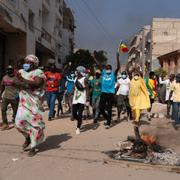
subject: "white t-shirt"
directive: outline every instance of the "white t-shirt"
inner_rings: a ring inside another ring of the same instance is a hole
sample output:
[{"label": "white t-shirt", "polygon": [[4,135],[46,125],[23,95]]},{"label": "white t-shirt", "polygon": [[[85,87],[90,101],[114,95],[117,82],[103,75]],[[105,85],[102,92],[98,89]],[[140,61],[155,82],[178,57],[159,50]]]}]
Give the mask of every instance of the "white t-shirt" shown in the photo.
[{"label": "white t-shirt", "polygon": [[124,79],[120,78],[117,82],[116,87],[120,86],[119,87],[116,95],[128,95],[129,94],[130,84],[130,79],[128,78]]},{"label": "white t-shirt", "polygon": [[[86,104],[86,90],[82,91],[79,91],[76,87],[75,85],[75,87],[73,99],[73,104],[80,104],[78,103],[82,104]],[[85,89],[85,77],[80,78],[82,79],[78,79],[78,80],[82,85]]]},{"label": "white t-shirt", "polygon": [[[160,76],[159,81],[160,84],[165,84],[166,86],[166,95],[165,100],[168,101],[169,100],[170,92],[170,87],[172,83],[171,83],[169,79],[163,80],[162,79]],[[172,98],[171,99],[172,101]]]}]

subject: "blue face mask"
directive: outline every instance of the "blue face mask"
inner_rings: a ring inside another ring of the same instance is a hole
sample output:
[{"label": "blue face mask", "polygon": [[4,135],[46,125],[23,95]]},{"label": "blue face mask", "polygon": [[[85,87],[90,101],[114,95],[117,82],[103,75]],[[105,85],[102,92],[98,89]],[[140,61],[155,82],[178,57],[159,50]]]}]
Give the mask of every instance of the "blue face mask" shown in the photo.
[{"label": "blue face mask", "polygon": [[30,69],[30,64],[25,63],[24,65],[23,63],[23,68],[25,71],[29,71]]}]

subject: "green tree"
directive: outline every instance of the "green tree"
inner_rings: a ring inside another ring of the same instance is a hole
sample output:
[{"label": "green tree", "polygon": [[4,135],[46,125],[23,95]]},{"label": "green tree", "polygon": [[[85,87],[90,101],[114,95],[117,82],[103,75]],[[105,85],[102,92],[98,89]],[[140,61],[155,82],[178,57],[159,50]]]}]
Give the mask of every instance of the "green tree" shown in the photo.
[{"label": "green tree", "polygon": [[167,74],[167,72],[162,68],[160,68],[156,70],[155,73],[157,76],[161,77],[165,77]]},{"label": "green tree", "polygon": [[[95,63],[91,54],[88,50],[81,49],[77,51],[69,56],[66,57],[66,60],[65,64],[69,64],[67,63],[72,62],[72,69],[74,69],[78,66],[83,66],[89,69],[92,69],[94,67]],[[107,60],[107,56],[106,58],[104,51],[94,51],[94,54],[99,63],[103,65],[106,64]]]}]

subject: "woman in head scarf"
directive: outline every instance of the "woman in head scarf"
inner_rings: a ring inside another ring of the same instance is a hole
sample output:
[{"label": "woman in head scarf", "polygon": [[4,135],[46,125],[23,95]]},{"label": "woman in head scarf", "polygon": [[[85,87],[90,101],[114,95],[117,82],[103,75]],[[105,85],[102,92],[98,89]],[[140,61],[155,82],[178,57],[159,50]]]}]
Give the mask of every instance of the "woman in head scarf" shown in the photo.
[{"label": "woman in head scarf", "polygon": [[134,125],[134,130],[136,138],[138,139],[140,138],[139,127],[140,118],[141,112],[142,110],[150,108],[150,101],[148,91],[146,87],[145,83],[142,77],[140,72],[135,72],[133,77],[130,83],[129,99],[129,103],[131,107],[133,117],[135,126]]},{"label": "woman in head scarf", "polygon": [[20,91],[19,97],[20,97],[19,105],[15,121],[18,131],[22,133],[26,139],[24,145],[23,143],[23,147],[24,151],[30,144],[30,150],[28,154],[30,156],[36,155],[35,154],[35,147],[40,143],[44,141],[44,135],[43,131],[45,127],[45,125],[43,121],[43,110],[42,105],[43,97],[45,92],[44,90],[45,80],[46,78],[42,70],[38,69],[38,67],[39,61],[37,57],[33,55],[28,55],[25,59],[25,64],[23,65],[23,69],[19,70],[18,75],[17,73],[18,81],[16,84],[19,87]]},{"label": "woman in head scarf", "polygon": [[132,110],[134,120],[136,121],[134,122],[138,124],[140,119],[141,110],[148,109],[150,106],[150,101],[148,91],[147,89],[144,81],[140,74],[141,73],[135,72],[133,77],[130,83],[129,100],[130,105]]}]

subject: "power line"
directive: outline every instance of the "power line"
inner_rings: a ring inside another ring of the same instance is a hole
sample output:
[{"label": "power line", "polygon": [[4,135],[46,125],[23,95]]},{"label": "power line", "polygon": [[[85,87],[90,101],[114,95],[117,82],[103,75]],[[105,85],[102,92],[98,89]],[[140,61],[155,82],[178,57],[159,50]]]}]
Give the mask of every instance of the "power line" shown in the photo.
[{"label": "power line", "polygon": [[[82,8],[80,4],[78,5],[77,6],[78,2],[77,0],[75,4],[73,0],[71,2],[72,5],[73,3],[74,8],[75,6],[79,13],[80,12],[83,16],[81,17],[86,17],[83,15],[85,15],[91,20],[93,20],[91,21],[92,22],[88,21],[92,26],[93,24],[93,28],[95,26],[100,33],[101,31],[101,33],[104,37],[106,39],[109,41],[112,41],[111,37],[110,39],[109,37],[104,31],[97,21],[95,21],[92,19],[91,19],[91,15],[86,11]],[[114,40],[113,43],[114,45]]]},{"label": "power line", "polygon": [[104,33],[111,42],[112,40],[113,45],[115,42],[114,40],[111,36],[111,35],[106,29],[103,24],[98,18],[95,14],[91,7],[89,5],[85,0],[81,0],[84,4],[90,13],[94,18],[99,26],[100,26]]}]

